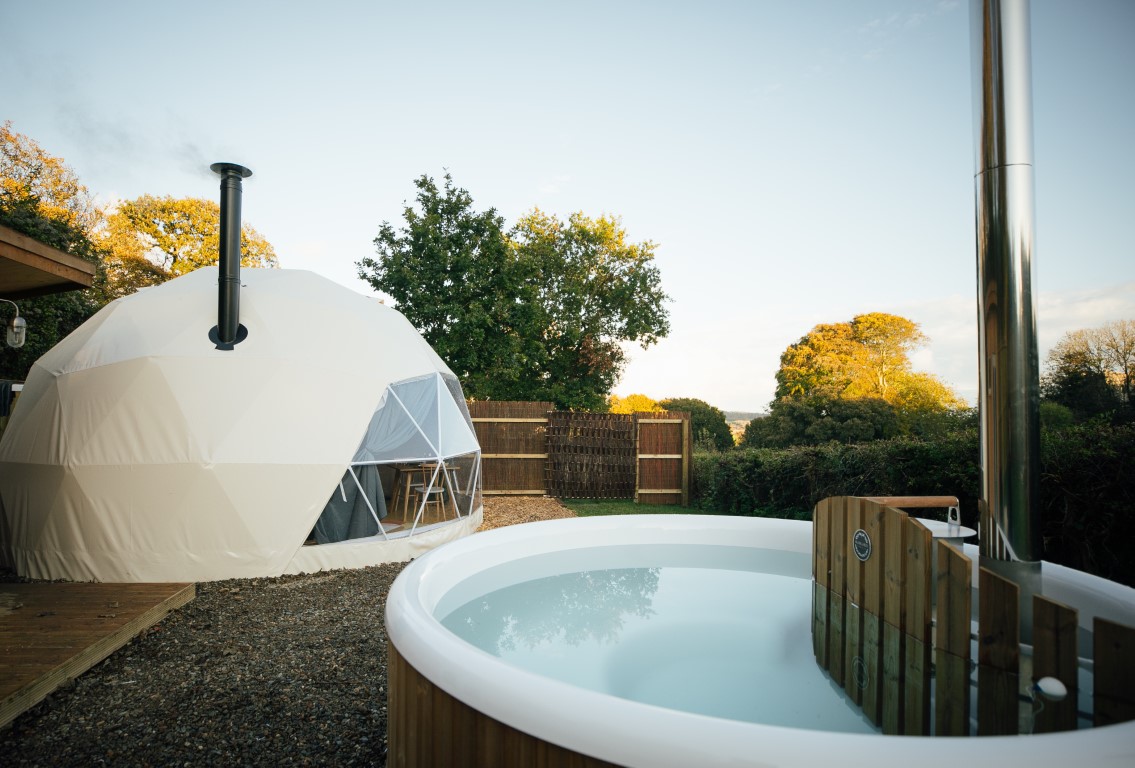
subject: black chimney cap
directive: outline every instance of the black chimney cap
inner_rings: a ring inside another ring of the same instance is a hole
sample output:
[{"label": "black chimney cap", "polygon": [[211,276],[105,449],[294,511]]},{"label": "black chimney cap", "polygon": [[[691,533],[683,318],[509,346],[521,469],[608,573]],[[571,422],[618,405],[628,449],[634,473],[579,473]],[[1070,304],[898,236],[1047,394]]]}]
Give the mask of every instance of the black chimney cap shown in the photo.
[{"label": "black chimney cap", "polygon": [[229,170],[233,170],[239,172],[242,178],[247,178],[252,175],[252,171],[245,167],[234,163],[218,162],[210,165],[210,170],[219,174]]}]

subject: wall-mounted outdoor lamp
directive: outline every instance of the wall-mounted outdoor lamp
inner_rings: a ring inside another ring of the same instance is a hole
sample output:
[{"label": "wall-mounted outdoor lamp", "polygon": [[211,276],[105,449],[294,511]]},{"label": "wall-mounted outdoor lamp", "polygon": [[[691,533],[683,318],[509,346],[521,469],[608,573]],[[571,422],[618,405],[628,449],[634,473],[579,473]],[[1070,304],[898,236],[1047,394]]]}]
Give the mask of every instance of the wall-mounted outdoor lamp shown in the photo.
[{"label": "wall-mounted outdoor lamp", "polygon": [[0,299],[0,300],[13,306],[16,310],[15,315],[7,325],[6,340],[9,347],[16,348],[22,347],[26,339],[26,330],[27,324],[25,319],[19,316],[18,306],[10,300]]}]

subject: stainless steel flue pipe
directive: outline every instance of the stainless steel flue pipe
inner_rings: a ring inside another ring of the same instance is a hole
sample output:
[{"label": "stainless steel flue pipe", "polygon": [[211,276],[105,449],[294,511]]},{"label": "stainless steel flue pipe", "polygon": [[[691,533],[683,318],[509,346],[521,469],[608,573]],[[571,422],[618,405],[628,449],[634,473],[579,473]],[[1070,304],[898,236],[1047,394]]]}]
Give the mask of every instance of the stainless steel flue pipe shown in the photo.
[{"label": "stainless steel flue pipe", "polygon": [[975,112],[976,173],[975,178],[979,339],[979,400],[983,481],[980,502],[982,558],[1039,565],[1042,551],[1038,501],[1039,483],[1039,371],[1035,309],[1033,296],[1034,200],[1029,8],[1027,0],[971,0],[971,19]]}]

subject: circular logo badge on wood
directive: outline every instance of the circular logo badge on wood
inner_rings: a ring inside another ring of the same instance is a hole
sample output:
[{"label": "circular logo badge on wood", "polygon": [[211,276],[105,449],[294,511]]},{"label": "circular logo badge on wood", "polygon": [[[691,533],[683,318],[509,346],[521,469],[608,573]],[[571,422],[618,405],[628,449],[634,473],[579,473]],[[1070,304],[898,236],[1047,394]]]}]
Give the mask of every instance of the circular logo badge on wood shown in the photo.
[{"label": "circular logo badge on wood", "polygon": [[854,553],[859,560],[864,562],[868,560],[872,553],[872,545],[871,538],[864,529],[858,529],[854,532],[852,541]]},{"label": "circular logo badge on wood", "polygon": [[858,689],[862,690],[867,688],[870,681],[870,677],[866,663],[862,657],[856,656],[853,661],[852,670],[854,683]]}]

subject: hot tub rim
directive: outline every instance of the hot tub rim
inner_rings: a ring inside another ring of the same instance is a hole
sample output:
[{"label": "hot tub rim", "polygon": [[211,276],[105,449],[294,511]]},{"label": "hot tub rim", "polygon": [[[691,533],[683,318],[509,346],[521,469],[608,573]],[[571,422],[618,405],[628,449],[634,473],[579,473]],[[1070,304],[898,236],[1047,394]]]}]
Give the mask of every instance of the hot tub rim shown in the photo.
[{"label": "hot tub rim", "polygon": [[[626,700],[521,670],[473,646],[445,629],[432,613],[442,596],[474,567],[483,568],[507,561],[507,556],[642,542],[645,533],[649,540],[751,546],[742,542],[760,539],[761,547],[810,552],[813,526],[807,521],[703,515],[639,515],[541,521],[485,532],[444,545],[413,562],[397,578],[387,598],[386,623],[388,638],[408,664],[448,694],[502,723],[568,749],[626,766],[732,766],[760,759],[763,765],[815,765],[817,760],[839,756],[843,765],[880,765],[877,740],[885,738],[887,759],[899,764],[917,760],[921,768],[956,766],[958,760],[1028,760],[1032,766],[1063,766],[1087,753],[1113,756],[1119,766],[1135,761],[1135,722],[1071,732],[1027,736],[956,738],[893,736],[835,733],[720,719]],[[1088,576],[1095,589],[1110,592],[1096,581],[1135,594],[1131,589]],[[1046,576],[1059,579],[1064,568],[1046,565]],[[554,701],[555,717],[539,716]]]}]

